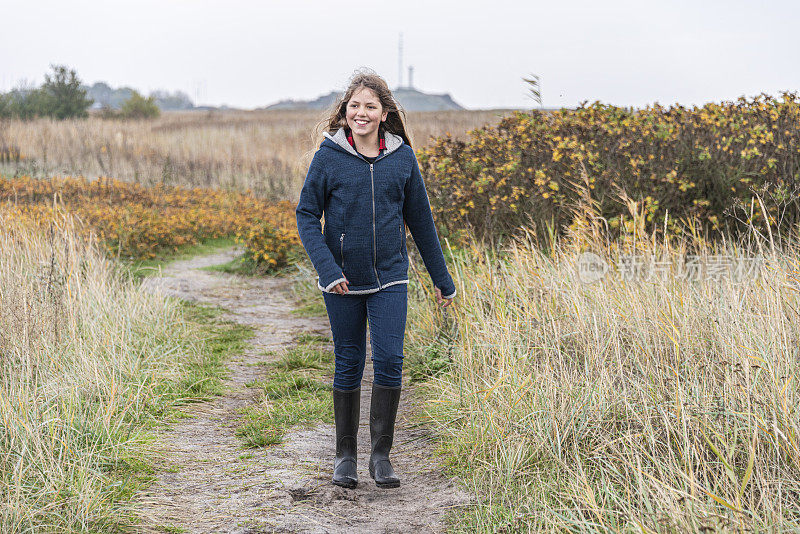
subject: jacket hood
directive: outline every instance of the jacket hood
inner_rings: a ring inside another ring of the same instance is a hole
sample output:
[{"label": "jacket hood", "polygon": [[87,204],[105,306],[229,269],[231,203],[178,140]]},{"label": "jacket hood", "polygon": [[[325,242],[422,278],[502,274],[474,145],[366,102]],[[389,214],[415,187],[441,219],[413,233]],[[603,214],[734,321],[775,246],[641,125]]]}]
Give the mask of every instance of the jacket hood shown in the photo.
[{"label": "jacket hood", "polygon": [[[323,141],[323,145],[326,144],[326,140],[330,140],[334,145],[334,148],[340,149],[357,157],[360,157],[354,147],[350,145],[347,139],[347,135],[344,128],[340,127],[334,135],[332,135],[324,131],[323,136],[327,139]],[[396,150],[403,144],[403,140],[400,136],[384,130],[384,136],[386,147],[386,152],[382,155],[387,155]]]}]

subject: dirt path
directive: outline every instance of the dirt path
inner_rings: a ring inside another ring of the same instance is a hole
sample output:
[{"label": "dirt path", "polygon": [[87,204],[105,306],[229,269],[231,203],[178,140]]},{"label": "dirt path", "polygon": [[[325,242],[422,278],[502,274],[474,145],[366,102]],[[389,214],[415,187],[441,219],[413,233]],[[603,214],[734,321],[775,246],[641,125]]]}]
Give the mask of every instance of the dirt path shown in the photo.
[{"label": "dirt path", "polygon": [[[192,418],[181,419],[159,434],[165,461],[154,485],[138,498],[147,532],[230,533],[293,532],[442,532],[445,511],[468,502],[469,498],[454,481],[444,476],[432,456],[426,429],[411,426],[406,417],[413,405],[405,388],[398,413],[393,462],[402,482],[400,489],[378,489],[368,475],[369,439],[368,417],[372,372],[368,362],[363,384],[359,436],[359,487],[348,491],[330,484],[334,451],[333,425],[290,431],[282,445],[244,450],[235,434],[239,409],[258,401],[256,393],[244,384],[263,377],[270,370],[255,363],[265,360],[264,351],[280,351],[290,346],[294,337],[302,331],[330,336],[328,317],[302,318],[289,313],[293,306],[288,279],[242,277],[197,270],[201,267],[227,262],[237,254],[234,249],[212,255],[169,264],[161,277],[145,280],[147,289],[197,302],[221,306],[229,311],[222,318],[252,326],[256,333],[245,353],[229,363],[228,392],[212,401],[183,408]],[[164,530],[165,526],[177,527],[173,530]]]}]

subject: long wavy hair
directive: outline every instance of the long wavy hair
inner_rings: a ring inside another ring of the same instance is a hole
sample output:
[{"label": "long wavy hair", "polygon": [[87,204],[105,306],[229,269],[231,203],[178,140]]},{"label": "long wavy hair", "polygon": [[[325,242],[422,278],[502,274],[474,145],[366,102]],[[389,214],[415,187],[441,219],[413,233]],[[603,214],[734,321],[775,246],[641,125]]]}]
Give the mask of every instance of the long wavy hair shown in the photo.
[{"label": "long wavy hair", "polygon": [[382,107],[382,111],[388,112],[386,121],[381,123],[379,127],[383,132],[389,132],[401,137],[406,144],[412,146],[405,124],[405,112],[393,96],[385,80],[380,76],[368,69],[361,69],[352,76],[344,93],[325,114],[325,118],[318,124],[314,131],[314,139],[318,140],[324,130],[333,135],[341,127],[348,128],[346,120],[346,110],[347,104],[354,94],[363,88],[369,88],[377,97]]}]

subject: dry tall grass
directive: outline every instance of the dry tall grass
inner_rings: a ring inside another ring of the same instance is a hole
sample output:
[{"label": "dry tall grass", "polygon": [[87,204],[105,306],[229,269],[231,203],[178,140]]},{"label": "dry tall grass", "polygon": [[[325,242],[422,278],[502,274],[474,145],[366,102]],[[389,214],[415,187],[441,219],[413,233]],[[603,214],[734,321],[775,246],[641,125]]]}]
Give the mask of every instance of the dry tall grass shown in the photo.
[{"label": "dry tall grass", "polygon": [[[312,129],[323,116],[320,112],[298,111],[268,111],[232,112],[173,112],[152,121],[126,121],[106,120],[96,117],[85,120],[55,121],[47,118],[30,121],[5,121],[0,123],[0,147],[7,146],[20,151],[22,158],[18,161],[14,158],[0,168],[10,175],[25,174],[41,177],[56,175],[82,175],[92,178],[108,176],[149,185],[159,184],[210,187],[239,190],[251,189],[257,196],[277,200],[283,199],[296,201],[310,160],[310,153],[322,142],[311,138]],[[468,130],[499,121],[503,111],[410,112],[408,122],[415,148],[423,147],[431,137],[449,132],[454,136],[464,136]]]},{"label": "dry tall grass", "polygon": [[[449,370],[429,382],[433,418],[438,424],[451,460],[484,499],[469,515],[469,527],[482,532],[553,531],[650,532],[800,530],[800,427],[798,369],[800,281],[797,246],[778,253],[762,242],[766,263],[759,277],[745,276],[740,280],[681,277],[677,260],[687,250],[681,245],[639,239],[624,250],[671,261],[661,265],[663,277],[624,280],[614,269],[594,284],[580,282],[575,268],[580,248],[554,244],[551,255],[543,253],[532,238],[508,245],[499,256],[479,247],[454,253],[453,268],[459,295],[446,315],[435,309],[432,298],[414,299],[407,339],[416,357],[450,359]],[[730,245],[705,248],[700,261],[747,252]],[[609,261],[618,253],[597,243],[593,249]]]},{"label": "dry tall grass", "polygon": [[154,416],[163,417],[163,410],[182,390],[175,385],[181,380],[195,381],[188,369],[203,355],[197,336],[182,319],[177,304],[149,294],[122,278],[95,245],[78,240],[69,218],[64,218],[45,231],[32,230],[0,211],[0,449],[0,532],[112,532],[131,519],[121,503],[134,487],[131,478],[143,465],[144,427]]}]

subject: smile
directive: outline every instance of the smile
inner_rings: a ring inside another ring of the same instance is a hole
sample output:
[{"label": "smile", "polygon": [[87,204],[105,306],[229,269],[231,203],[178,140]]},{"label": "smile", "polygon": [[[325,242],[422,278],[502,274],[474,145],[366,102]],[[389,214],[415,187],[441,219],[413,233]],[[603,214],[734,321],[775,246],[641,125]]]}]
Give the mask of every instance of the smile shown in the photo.
[{"label": "smile", "polygon": [[358,124],[363,125],[367,124],[370,121],[357,120],[353,121]]}]

